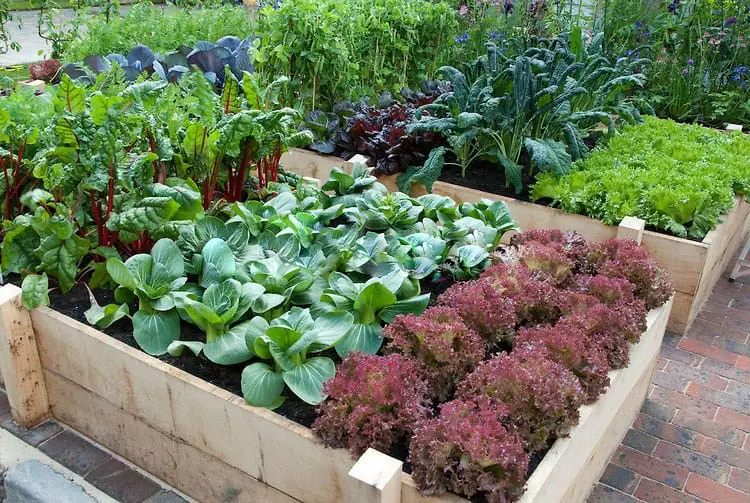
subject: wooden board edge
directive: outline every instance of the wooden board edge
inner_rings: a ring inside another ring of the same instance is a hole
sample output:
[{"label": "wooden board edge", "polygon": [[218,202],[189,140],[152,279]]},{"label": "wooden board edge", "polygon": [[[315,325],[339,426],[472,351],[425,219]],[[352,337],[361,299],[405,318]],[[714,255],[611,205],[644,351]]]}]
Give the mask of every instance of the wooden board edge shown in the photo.
[{"label": "wooden board edge", "polygon": [[53,372],[45,372],[45,379],[50,389],[52,413],[56,419],[97,442],[145,470],[199,501],[260,501],[272,503],[296,503],[300,501],[207,454],[199,448],[156,429],[124,410],[113,405],[100,396]]},{"label": "wooden board edge", "polygon": [[[610,372],[610,388],[595,403],[581,408],[581,417],[577,426],[572,429],[568,437],[556,441],[528,480],[526,490],[518,503],[572,503],[584,501],[592,485],[602,473],[609,458],[630,426],[645,395],[661,345],[672,303],[671,298],[667,304],[649,312],[647,330],[642,334],[640,343],[631,346],[631,362],[628,367]],[[614,398],[624,394],[619,403],[613,403]],[[617,424],[617,432],[610,429],[612,424]],[[590,437],[599,433],[597,438]],[[574,470],[571,475],[566,472]],[[636,401],[638,406],[632,406]]]}]

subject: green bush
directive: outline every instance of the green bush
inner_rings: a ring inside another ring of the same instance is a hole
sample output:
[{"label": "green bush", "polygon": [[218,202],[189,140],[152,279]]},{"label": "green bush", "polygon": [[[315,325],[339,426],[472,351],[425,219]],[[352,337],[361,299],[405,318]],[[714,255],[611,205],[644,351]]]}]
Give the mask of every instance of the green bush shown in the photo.
[{"label": "green bush", "polygon": [[453,36],[457,29],[456,12],[446,3],[420,0],[293,0],[264,8],[258,19],[258,32],[262,37],[261,53],[256,61],[258,71],[270,77],[281,74],[289,75],[293,82],[294,101],[308,109],[329,107],[338,100],[372,94],[377,91],[396,91],[405,86],[416,87],[444,63],[455,44]]},{"label": "green bush", "polygon": [[747,155],[750,150],[750,137],[740,134],[730,134],[694,125],[679,124],[672,121],[648,117],[644,124],[627,128],[606,145],[592,153],[588,158],[578,161],[569,175],[558,177],[546,173],[539,176],[532,192],[532,199],[550,198],[565,211],[587,215],[616,226],[627,215],[639,217],[655,228],[682,237],[701,239],[721,221],[720,217],[732,208],[734,194],[746,195],[750,186],[750,166]]},{"label": "green bush", "polygon": [[78,62],[90,55],[105,55],[112,53],[127,54],[135,45],[144,44],[156,52],[172,52],[181,45],[191,46],[196,42],[202,40],[214,41],[225,35],[234,35],[242,38],[249,35],[252,31],[248,10],[241,6],[206,4],[199,8],[186,10],[154,5],[145,2],[132,5],[125,15],[111,18],[108,23],[104,15],[82,17],[83,34],[71,41],[64,49],[64,57],[65,61]]}]

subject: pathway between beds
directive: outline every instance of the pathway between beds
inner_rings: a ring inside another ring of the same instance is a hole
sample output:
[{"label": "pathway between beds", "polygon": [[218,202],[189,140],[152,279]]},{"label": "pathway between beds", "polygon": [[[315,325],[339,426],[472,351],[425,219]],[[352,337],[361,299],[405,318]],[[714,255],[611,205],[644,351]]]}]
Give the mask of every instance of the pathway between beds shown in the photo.
[{"label": "pathway between beds", "polygon": [[637,418],[589,498],[588,503],[688,503],[700,502],[723,503],[750,503],[750,277],[739,278],[735,283],[729,283],[726,273],[719,281],[686,336],[665,335],[657,367],[648,396]]}]

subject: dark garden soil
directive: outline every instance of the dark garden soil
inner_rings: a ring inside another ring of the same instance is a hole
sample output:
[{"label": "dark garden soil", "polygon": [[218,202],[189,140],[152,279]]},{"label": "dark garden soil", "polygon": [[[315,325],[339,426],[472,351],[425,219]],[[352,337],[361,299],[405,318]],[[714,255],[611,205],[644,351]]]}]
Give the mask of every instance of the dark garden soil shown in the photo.
[{"label": "dark garden soil", "polygon": [[[162,354],[158,359],[241,397],[241,374],[245,364],[229,366],[218,366],[202,357],[196,357],[187,350],[179,358]],[[82,323],[87,323],[84,313],[90,306],[89,292],[83,283],[77,283],[70,292],[62,294],[57,287],[50,292],[50,307]],[[316,418],[315,407],[303,402],[291,393],[286,393],[287,399],[275,412],[303,426],[310,427]],[[136,349],[140,350],[132,335],[132,324],[127,317],[100,331]],[[452,278],[443,278],[436,281],[424,281],[422,287],[423,293],[431,293],[431,305],[437,296],[448,288],[453,282]],[[410,473],[411,467],[407,461],[408,453],[408,442],[402,441],[393,446],[388,454],[405,462],[403,471]],[[204,340],[205,334],[193,325],[183,322],[181,329],[181,340]],[[94,289],[92,293],[101,306],[114,302],[112,290]],[[535,453],[531,458],[528,472],[529,476],[541,461],[549,447],[543,451]],[[325,354],[338,363],[340,359],[332,349]],[[20,278],[14,274],[7,280],[20,286]],[[472,499],[472,501],[483,501],[483,499]]]}]

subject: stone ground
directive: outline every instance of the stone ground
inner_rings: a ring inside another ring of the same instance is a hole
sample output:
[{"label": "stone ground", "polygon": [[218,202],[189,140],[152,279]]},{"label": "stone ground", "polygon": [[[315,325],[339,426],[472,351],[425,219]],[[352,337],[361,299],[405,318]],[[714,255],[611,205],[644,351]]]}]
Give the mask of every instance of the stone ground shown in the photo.
[{"label": "stone ground", "polygon": [[[18,467],[28,463],[33,463],[31,474],[35,483],[24,483],[25,489],[40,492],[46,497],[28,501],[65,502],[66,498],[49,499],[49,493],[66,489],[65,485],[58,489],[60,482],[52,479],[62,477],[67,480],[67,489],[74,492],[83,490],[94,501],[101,503],[188,503],[188,501],[162,482],[86,438],[52,420],[46,422],[30,430],[18,426],[12,421],[7,396],[0,387],[0,502],[3,498],[2,472],[6,469],[8,478]],[[49,466],[45,472],[42,465]],[[45,492],[40,487],[48,488]]]},{"label": "stone ground", "polygon": [[731,284],[725,274],[720,279],[697,318],[685,336],[665,335],[651,388],[640,413],[591,494],[588,503],[699,503],[750,503],[750,277],[744,277]]}]

